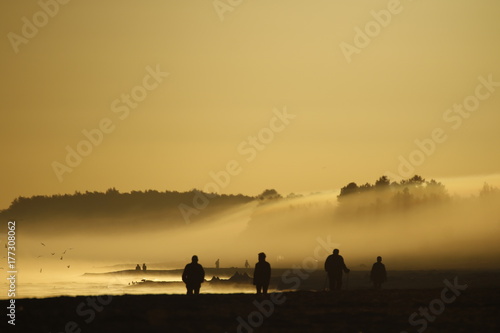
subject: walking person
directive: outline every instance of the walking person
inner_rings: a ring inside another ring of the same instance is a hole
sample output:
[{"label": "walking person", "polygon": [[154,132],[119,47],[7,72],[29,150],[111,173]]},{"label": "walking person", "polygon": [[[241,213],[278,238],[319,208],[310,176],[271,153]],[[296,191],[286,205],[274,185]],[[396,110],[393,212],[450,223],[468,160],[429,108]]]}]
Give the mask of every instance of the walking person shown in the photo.
[{"label": "walking person", "polygon": [[340,290],[342,286],[342,280],[343,272],[349,273],[350,271],[345,264],[343,257],[339,253],[339,249],[334,249],[333,254],[327,257],[324,267],[326,272],[328,273],[330,291]]},{"label": "walking person", "polygon": [[262,294],[267,295],[269,285],[271,276],[271,268],[270,264],[266,260],[266,254],[262,252],[258,254],[258,261],[255,266],[254,274],[253,283],[256,287],[257,294]]},{"label": "walking person", "polygon": [[182,280],[186,285],[187,295],[191,295],[193,294],[198,295],[201,287],[201,283],[203,283],[205,274],[203,267],[198,262],[198,258],[195,254],[192,257],[192,262],[186,265],[182,275]]},{"label": "walking person", "polygon": [[370,279],[373,283],[374,289],[379,290],[377,289],[381,289],[382,285],[387,279],[386,269],[384,264],[382,262],[382,258],[383,257],[379,256],[377,258],[377,262],[373,264],[370,274]]}]

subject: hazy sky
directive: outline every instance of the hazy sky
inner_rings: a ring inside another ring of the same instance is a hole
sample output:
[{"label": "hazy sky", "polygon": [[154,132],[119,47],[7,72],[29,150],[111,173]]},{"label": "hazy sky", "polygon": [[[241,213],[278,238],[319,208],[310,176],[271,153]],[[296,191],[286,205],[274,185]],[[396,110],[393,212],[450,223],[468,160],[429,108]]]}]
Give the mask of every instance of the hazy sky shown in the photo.
[{"label": "hazy sky", "polygon": [[[220,181],[219,192],[255,195],[270,187],[282,193],[336,189],[351,181],[372,182],[382,174],[419,174],[426,178],[449,179],[477,179],[477,190],[486,179],[499,187],[500,157],[498,151],[500,135],[500,4],[497,0],[389,1],[306,0],[198,1],[176,0],[146,0],[70,1],[64,5],[54,0],[32,1],[4,1],[0,3],[1,101],[0,139],[2,156],[0,208],[6,208],[15,197],[115,188],[121,191],[152,189],[183,191],[203,187],[212,180],[210,174],[230,167],[231,175]],[[67,158],[68,148],[87,156]],[[83,133],[92,133],[92,144]]]}]

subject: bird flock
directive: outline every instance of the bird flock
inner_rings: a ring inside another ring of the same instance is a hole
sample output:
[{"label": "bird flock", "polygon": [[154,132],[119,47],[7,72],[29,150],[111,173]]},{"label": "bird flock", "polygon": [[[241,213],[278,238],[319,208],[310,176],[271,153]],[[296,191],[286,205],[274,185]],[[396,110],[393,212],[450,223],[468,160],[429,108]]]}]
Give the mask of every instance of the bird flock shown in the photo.
[{"label": "bird flock", "polygon": [[[64,251],[60,252],[51,252],[54,250],[50,250],[45,254],[41,254],[37,256],[36,255],[36,259],[42,258],[43,257],[54,258],[54,259],[58,257],[60,261],[64,260],[66,254],[69,254],[68,250],[69,251],[73,250],[73,248],[66,248]],[[39,243],[45,248],[47,248],[47,245],[43,242]],[[69,264],[65,266],[69,269],[72,266]],[[42,269],[41,267],[39,272],[42,273],[43,271],[43,267]],[[57,253],[57,257],[56,255]]]}]

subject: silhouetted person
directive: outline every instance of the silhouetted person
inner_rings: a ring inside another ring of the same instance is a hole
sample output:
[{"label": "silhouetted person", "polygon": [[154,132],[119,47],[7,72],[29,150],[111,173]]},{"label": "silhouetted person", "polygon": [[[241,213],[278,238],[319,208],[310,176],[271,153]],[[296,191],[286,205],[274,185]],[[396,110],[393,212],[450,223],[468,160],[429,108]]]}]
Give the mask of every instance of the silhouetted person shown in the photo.
[{"label": "silhouetted person", "polygon": [[143,271],[146,271],[147,269],[147,267],[145,263],[143,263],[142,268]]},{"label": "silhouetted person", "polygon": [[195,254],[192,258],[192,262],[186,265],[182,275],[182,281],[186,284],[187,294],[190,295],[195,294],[199,294],[201,284],[204,280],[205,273],[203,268],[198,262],[198,258]]},{"label": "silhouetted person", "polygon": [[385,266],[382,262],[382,257],[378,256],[377,258],[377,262],[373,264],[370,275],[370,278],[373,283],[374,287],[374,289],[381,289],[381,284],[387,280],[387,278]]},{"label": "silhouetted person", "polygon": [[137,264],[135,269],[137,270],[141,270],[141,268],[139,264]]},{"label": "silhouetted person", "polygon": [[351,271],[345,265],[343,257],[339,255],[339,250],[334,248],[333,254],[328,257],[325,262],[325,269],[328,274],[330,287],[330,291],[336,290],[340,290],[342,285],[342,278],[343,272],[348,273]]},{"label": "silhouetted person", "polygon": [[254,273],[253,283],[256,287],[257,295],[262,293],[266,295],[268,290],[269,285],[271,276],[271,267],[269,263],[265,260],[266,256],[265,253],[258,253],[258,263],[256,263]]},{"label": "silhouetted person", "polygon": [[247,268],[247,270],[250,266],[249,262],[248,261],[247,259],[245,262],[245,268]]},{"label": "silhouetted person", "polygon": [[215,263],[216,270],[217,269],[219,269],[220,261],[218,258]]}]

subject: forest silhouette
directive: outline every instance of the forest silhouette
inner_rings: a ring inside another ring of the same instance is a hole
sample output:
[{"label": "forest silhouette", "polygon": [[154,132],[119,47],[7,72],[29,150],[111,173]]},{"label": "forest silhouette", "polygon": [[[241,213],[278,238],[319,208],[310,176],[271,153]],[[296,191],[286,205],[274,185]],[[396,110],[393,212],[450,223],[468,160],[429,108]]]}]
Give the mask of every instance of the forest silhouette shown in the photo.
[{"label": "forest silhouette", "polygon": [[[172,227],[183,223],[178,207],[181,204],[193,205],[192,201],[197,193],[204,193],[196,190],[186,192],[168,191],[162,192],[154,190],[138,191],[132,191],[128,193],[122,193],[112,187],[105,192],[89,191],[70,194],[60,194],[47,196],[39,195],[28,197],[17,197],[8,208],[0,212],[0,216],[4,219],[24,220],[32,225],[49,220],[57,220],[64,219],[68,221],[78,220],[87,223],[99,223],[104,220],[120,219],[123,224],[133,223],[134,218],[141,219],[141,223],[148,220],[164,220],[162,227]],[[210,216],[214,211],[218,211],[221,207],[238,206],[256,199],[245,195],[205,194],[210,200],[209,204],[204,211],[205,216]],[[197,220],[195,215],[192,222]]]},{"label": "forest silhouette", "polygon": [[[114,219],[125,226],[149,219],[153,221],[163,220],[161,228],[179,226],[184,224],[179,208],[181,204],[193,207],[193,199],[196,194],[203,194],[208,200],[208,204],[199,214],[191,216],[194,223],[226,209],[234,208],[252,202],[262,204],[290,200],[290,209],[305,208],[292,202],[303,195],[290,194],[286,198],[273,189],[267,189],[257,196],[205,193],[195,189],[186,192],[146,190],[123,193],[111,187],[106,192],[88,191],[71,194],[39,195],[16,198],[7,209],[0,211],[0,216],[5,219],[25,220],[28,225],[36,226],[50,220],[62,220],[66,223],[101,224]],[[351,182],[341,188],[337,197],[338,207],[335,214],[353,216],[383,212],[405,211],[421,207],[449,202],[452,198],[443,184],[433,180],[427,181],[418,174],[413,177],[392,183],[387,176],[381,176],[373,184],[367,183],[361,185]],[[479,198],[500,197],[500,190],[485,184],[479,194]]]},{"label": "forest silhouette", "polygon": [[[27,244],[33,244],[25,249],[37,255],[42,246],[40,242],[62,249],[70,247],[78,249],[78,254],[92,261],[96,259],[115,263],[133,258],[133,262],[170,262],[173,266],[185,264],[186,257],[196,253],[206,262],[215,262],[219,257],[225,265],[242,265],[251,253],[266,252],[274,267],[289,267],[300,262],[318,246],[318,239],[328,239],[331,246],[341,247],[353,268],[371,263],[375,254],[366,249],[376,249],[376,254],[385,257],[391,268],[476,267],[497,267],[496,260],[500,251],[497,238],[500,190],[485,184],[476,196],[460,197],[448,193],[445,186],[433,180],[427,181],[418,175],[395,183],[383,176],[373,182],[359,185],[351,181],[339,190],[319,193],[282,195],[273,189],[268,189],[256,196],[212,194],[194,190],[186,192],[133,191],[125,194],[113,189],[103,192],[90,192],[61,195],[24,197],[17,198],[8,209],[1,212],[2,218],[16,220]],[[207,198],[208,204],[191,216],[191,223],[186,223],[179,208],[181,204],[193,206],[193,198],[202,196]]]},{"label": "forest silhouette", "polygon": [[391,182],[387,176],[381,176],[374,184],[366,183],[359,186],[353,182],[341,188],[340,193],[337,198],[340,204],[340,208],[339,213],[356,211],[357,212],[391,211],[432,204],[437,204],[449,201],[451,198],[443,184],[434,180],[427,181],[418,174],[408,179],[404,179],[399,182]]}]

